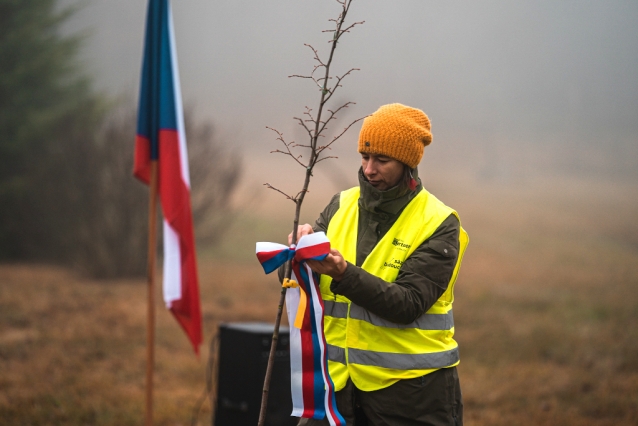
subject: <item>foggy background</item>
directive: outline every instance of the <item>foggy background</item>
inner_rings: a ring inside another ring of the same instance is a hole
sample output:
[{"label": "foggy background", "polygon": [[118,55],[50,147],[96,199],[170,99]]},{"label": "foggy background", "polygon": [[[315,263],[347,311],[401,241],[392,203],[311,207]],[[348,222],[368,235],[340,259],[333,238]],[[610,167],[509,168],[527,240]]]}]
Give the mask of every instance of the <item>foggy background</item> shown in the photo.
[{"label": "foggy background", "polygon": [[[413,0],[393,1],[367,0],[353,3],[348,21],[366,21],[344,37],[336,53],[335,70],[343,72],[353,67],[361,69],[345,79],[335,100],[356,102],[331,130],[341,129],[351,120],[371,113],[384,103],[399,102],[422,109],[432,118],[434,141],[427,149],[421,168],[422,177],[439,168],[450,175],[467,175],[475,182],[522,183],[540,174],[586,176],[598,179],[635,179],[638,150],[638,3],[633,1],[488,1],[474,2]],[[305,106],[315,107],[319,94],[308,80],[286,78],[292,74],[308,74],[314,64],[311,51],[302,44],[309,43],[327,55],[327,36],[319,31],[333,27],[327,21],[339,10],[336,1],[285,0],[273,2],[239,0],[230,2],[176,1],[172,4],[184,102],[195,106],[197,116],[211,121],[245,159],[244,186],[258,188],[262,182],[283,183],[281,169],[295,166],[291,160],[268,152],[279,147],[267,125],[282,131],[290,140],[303,140],[303,133],[291,117],[301,115]],[[69,31],[88,30],[90,35],[82,56],[99,89],[137,102],[146,1],[90,0],[68,25]],[[357,162],[356,143],[359,125],[354,126],[331,152],[340,159],[319,164],[319,175],[332,183],[331,194],[355,182]]]},{"label": "foggy background", "polygon": [[[459,368],[467,423],[479,426],[532,424],[587,426],[638,424],[638,302],[638,1],[546,1],[354,0],[346,22],[366,21],[341,38],[334,61],[333,75],[360,68],[345,79],[331,106],[356,101],[331,127],[328,138],[381,105],[395,101],[425,110],[432,122],[433,142],[426,150],[418,172],[428,190],[457,211],[471,239],[454,291],[455,337],[462,353]],[[131,175],[147,0],[0,0],[0,414],[3,424],[138,425],[142,423],[146,345],[148,189]],[[217,328],[223,322],[273,322],[281,288],[275,274],[265,275],[254,255],[255,241],[287,242],[295,205],[262,185],[267,182],[294,196],[301,188],[303,169],[286,156],[269,153],[281,146],[266,125],[282,131],[287,141],[305,142],[303,129],[293,120],[308,107],[316,109],[320,94],[312,82],[287,76],[309,73],[314,65],[310,42],[325,59],[331,34],[322,33],[341,9],[335,0],[226,1],[172,0],[185,115],[204,334],[203,357],[195,357],[181,328],[164,308],[158,284],[154,300],[157,310],[155,412],[158,425],[212,424],[212,375]],[[301,222],[312,222],[334,193],[356,184],[358,123],[328,153],[340,158],[319,163],[301,212]],[[71,5],[82,7],[67,20],[51,12]],[[207,397],[211,398],[200,412],[193,409]],[[75,34],[83,35],[77,57]]]}]

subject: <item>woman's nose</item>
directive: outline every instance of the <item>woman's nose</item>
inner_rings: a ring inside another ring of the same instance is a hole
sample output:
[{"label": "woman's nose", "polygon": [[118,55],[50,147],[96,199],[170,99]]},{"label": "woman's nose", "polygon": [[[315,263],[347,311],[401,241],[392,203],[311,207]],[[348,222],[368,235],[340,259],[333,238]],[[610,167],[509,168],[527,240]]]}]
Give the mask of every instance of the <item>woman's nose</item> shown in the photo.
[{"label": "woman's nose", "polygon": [[368,161],[365,167],[364,172],[365,175],[371,175],[375,174],[375,169],[373,165],[373,162],[369,161]]}]

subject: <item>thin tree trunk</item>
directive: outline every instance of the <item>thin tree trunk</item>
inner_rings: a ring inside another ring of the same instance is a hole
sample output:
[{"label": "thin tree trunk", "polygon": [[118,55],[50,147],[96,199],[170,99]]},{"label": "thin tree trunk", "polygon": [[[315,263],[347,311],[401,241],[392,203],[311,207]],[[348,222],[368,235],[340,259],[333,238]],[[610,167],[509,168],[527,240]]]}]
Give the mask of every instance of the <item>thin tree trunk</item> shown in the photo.
[{"label": "thin tree trunk", "polygon": [[[335,118],[336,113],[349,106],[351,102],[346,103],[334,110],[327,109],[327,120],[321,120],[325,105],[330,99],[344,78],[357,68],[351,69],[343,75],[336,77],[336,82],[330,88],[330,68],[339,39],[343,34],[362,22],[356,22],[345,28],[343,26],[352,0],[335,0],[343,7],[337,19],[330,19],[335,25],[328,61],[324,63],[319,57],[316,49],[309,45],[315,55],[315,60],[319,63],[309,76],[294,75],[290,76],[310,79],[320,88],[321,94],[316,117],[312,118],[311,111],[307,106],[305,115],[311,118],[307,120],[294,117],[307,132],[310,139],[309,145],[301,145],[287,144],[279,131],[272,129],[279,135],[278,139],[284,144],[286,151],[277,150],[272,152],[282,153],[289,156],[306,169],[304,182],[302,190],[293,197],[267,183],[266,186],[281,193],[296,204],[292,235],[292,244],[296,245],[301,207],[309,186],[314,167],[318,162],[331,157],[325,157],[319,158],[320,154],[339,138],[355,123],[361,118],[350,123],[343,131],[324,146],[318,146],[318,141],[329,122]],[[263,426],[265,421],[270,384],[275,354],[279,336],[279,331],[287,287],[282,287],[264,382],[258,426]],[[310,149],[310,157],[307,164],[303,164],[290,150],[298,146],[302,146]],[[285,279],[290,279],[292,273],[291,260],[285,263],[284,275]],[[320,78],[314,77],[313,72],[322,67],[324,68],[324,76]],[[310,129],[305,122],[312,122],[315,127]]]}]

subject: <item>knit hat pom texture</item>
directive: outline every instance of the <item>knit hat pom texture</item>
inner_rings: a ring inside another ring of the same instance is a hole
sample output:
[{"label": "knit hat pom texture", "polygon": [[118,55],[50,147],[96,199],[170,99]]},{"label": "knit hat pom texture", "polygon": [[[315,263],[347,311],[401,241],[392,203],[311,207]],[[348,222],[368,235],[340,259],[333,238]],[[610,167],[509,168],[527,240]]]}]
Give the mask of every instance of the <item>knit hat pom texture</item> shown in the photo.
[{"label": "knit hat pom texture", "polygon": [[424,147],[432,142],[431,126],[429,118],[423,111],[397,103],[382,106],[370,116],[365,118],[359,135],[358,152],[386,156],[397,160],[414,169],[422,159]]}]

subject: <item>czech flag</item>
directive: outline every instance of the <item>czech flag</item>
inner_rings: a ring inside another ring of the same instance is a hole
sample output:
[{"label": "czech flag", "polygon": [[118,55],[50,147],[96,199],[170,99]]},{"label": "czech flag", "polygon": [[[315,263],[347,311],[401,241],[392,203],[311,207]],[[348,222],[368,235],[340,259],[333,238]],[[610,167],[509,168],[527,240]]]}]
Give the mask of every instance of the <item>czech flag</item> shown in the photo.
[{"label": "czech flag", "polygon": [[185,133],[171,10],[169,0],[149,0],[148,7],[138,115],[137,134],[135,148],[134,175],[146,184],[150,182],[151,161],[158,161],[158,190],[164,217],[163,225],[164,245],[163,291],[165,303],[187,334],[197,354],[202,340],[202,326],[193,225],[190,198],[190,184]]}]

